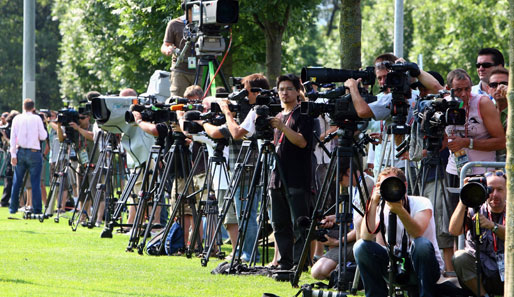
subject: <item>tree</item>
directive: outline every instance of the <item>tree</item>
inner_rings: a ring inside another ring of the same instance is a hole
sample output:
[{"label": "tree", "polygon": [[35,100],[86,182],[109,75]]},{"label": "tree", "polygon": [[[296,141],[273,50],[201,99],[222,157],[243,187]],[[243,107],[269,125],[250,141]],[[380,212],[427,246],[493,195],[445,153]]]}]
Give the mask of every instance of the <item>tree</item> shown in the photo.
[{"label": "tree", "polygon": [[509,0],[509,35],[509,48],[510,66],[508,96],[508,108],[507,151],[507,162],[506,166],[508,179],[507,182],[507,200],[512,202],[507,203],[506,222],[506,227],[505,254],[505,281],[504,285],[505,291],[505,296],[510,297],[514,297],[514,256],[512,252],[514,249],[514,202],[512,204],[514,191],[514,142],[513,138],[514,134],[514,67],[514,0]]},{"label": "tree", "polygon": [[361,65],[361,25],[362,21],[361,10],[361,0],[341,0],[340,34],[341,46],[341,67],[345,69],[359,69]]}]

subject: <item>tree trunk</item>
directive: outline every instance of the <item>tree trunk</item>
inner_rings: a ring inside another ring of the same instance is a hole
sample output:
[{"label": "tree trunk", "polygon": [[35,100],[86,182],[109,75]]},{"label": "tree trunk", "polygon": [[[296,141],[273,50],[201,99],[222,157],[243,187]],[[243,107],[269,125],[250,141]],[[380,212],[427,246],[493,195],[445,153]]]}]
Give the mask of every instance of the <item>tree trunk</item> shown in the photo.
[{"label": "tree trunk", "polygon": [[267,23],[265,32],[266,48],[266,69],[267,77],[270,83],[270,86],[274,86],[276,79],[281,73],[282,42],[283,36],[284,31],[278,28],[274,27],[274,25]]},{"label": "tree trunk", "polygon": [[510,67],[508,95],[508,118],[507,141],[507,162],[506,166],[508,179],[507,182],[507,201],[511,201],[507,205],[507,211],[505,249],[505,282],[504,286],[505,290],[505,296],[514,297],[514,253],[512,252],[514,249],[514,205],[513,201],[514,197],[514,139],[513,141],[514,133],[514,74],[513,70],[514,64],[514,0],[509,0],[510,24],[509,28],[510,32],[509,49],[509,61]]},{"label": "tree trunk", "polygon": [[358,70],[361,66],[361,15],[360,0],[341,0],[340,28],[341,52],[341,67],[344,69],[351,69]]}]

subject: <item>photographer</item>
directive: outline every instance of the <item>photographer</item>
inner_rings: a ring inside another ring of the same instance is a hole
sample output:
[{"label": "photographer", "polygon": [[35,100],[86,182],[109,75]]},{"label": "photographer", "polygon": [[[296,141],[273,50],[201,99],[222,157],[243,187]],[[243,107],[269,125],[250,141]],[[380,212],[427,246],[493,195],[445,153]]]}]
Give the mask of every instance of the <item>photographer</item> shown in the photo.
[{"label": "photographer", "polygon": [[[339,182],[343,190],[353,191],[352,204],[363,212],[364,210],[361,204],[360,197],[361,192],[365,195],[364,182],[361,180],[364,178],[369,194],[372,191],[374,184],[372,177],[364,173],[363,175],[358,171],[355,172],[359,177],[358,181],[353,175],[352,182],[353,187],[349,188],[350,174],[350,160],[344,157],[340,163],[340,172],[343,173]],[[329,250],[312,266],[311,273],[313,278],[321,280],[329,278],[330,274],[334,271],[339,263],[339,257],[338,248],[339,246],[338,233],[334,234],[336,236],[331,236],[330,233],[323,236],[328,240],[323,244],[327,246]],[[347,233],[347,261],[354,261],[353,252],[353,245],[355,241],[359,239],[362,216],[352,208],[353,220],[353,229]],[[331,215],[324,218],[321,222],[321,228],[332,228],[336,222],[336,215]],[[344,236],[341,240],[342,245],[344,238]],[[357,168],[356,163],[353,168]],[[357,187],[358,183],[360,190]]]},{"label": "photographer", "polygon": [[1,207],[8,207],[11,196],[12,184],[14,171],[10,161],[10,151],[9,147],[12,122],[15,116],[19,114],[19,112],[14,110],[9,113],[5,111],[2,115],[2,122],[4,128],[0,130],[2,137],[2,141],[6,154],[5,162],[6,162],[5,168],[4,179],[4,188],[1,200]]},{"label": "photographer", "polygon": [[[171,83],[170,90],[171,96],[182,96],[188,86],[193,85],[195,73],[194,66],[191,70],[188,66],[188,61],[190,60],[194,61],[193,65],[196,64],[196,58],[193,46],[190,46],[190,48],[186,49],[184,61],[181,63],[175,66],[179,55],[186,45],[186,39],[184,39],[184,30],[187,24],[186,15],[185,14],[177,18],[170,20],[167,25],[163,42],[160,49],[161,53],[167,56],[173,56],[172,61],[172,65],[170,79]],[[184,0],[182,0],[182,9],[184,9]]]},{"label": "photographer", "polygon": [[475,217],[475,210],[466,206],[461,199],[451,218],[449,231],[456,236],[463,234],[465,231],[466,237],[465,250],[459,250],[454,254],[453,262],[459,281],[477,296],[488,296],[488,294],[503,295],[504,290],[505,264],[504,260],[505,252],[505,248],[504,244],[505,238],[506,204],[507,195],[506,182],[506,175],[501,171],[489,172],[484,174],[487,185],[490,189],[490,193],[485,202],[479,208],[480,237],[482,241],[480,245],[479,252],[481,264],[481,276],[482,282],[480,288],[481,292],[477,292],[477,274],[475,262],[476,252],[477,248],[473,239],[472,229],[474,229],[476,224]]},{"label": "photographer", "polygon": [[[223,126],[218,127],[206,122],[202,122],[203,127],[209,136],[216,139],[223,138],[229,139],[229,168],[234,169],[236,165],[237,158],[242,146],[242,139],[252,129],[251,135],[255,132],[255,111],[250,111],[250,106],[255,104],[258,92],[252,92],[252,88],[270,89],[269,82],[263,74],[255,73],[242,78],[241,82],[248,93],[246,98],[238,102],[240,109],[238,116],[239,119],[244,119],[245,126],[241,126],[236,122],[234,114],[230,110],[227,100],[219,100],[218,103],[225,116],[226,122]],[[258,232],[257,216],[258,204],[260,195],[257,190],[251,206],[247,230],[243,245],[242,258],[243,261],[249,261],[254,243]],[[234,196],[234,201],[236,214],[236,218],[239,219],[241,210],[246,208],[246,201],[244,199],[249,190],[249,186],[251,177],[251,170],[245,170],[244,177],[242,181],[243,187],[238,187]],[[232,237],[237,236],[237,225],[235,232],[230,230],[235,227],[228,227],[229,236],[232,233]],[[230,225],[233,221],[229,216],[225,223]],[[256,153],[251,158],[252,166],[255,161]],[[257,251],[256,260],[259,261],[259,251]],[[252,112],[252,116],[248,115]],[[253,125],[253,129],[249,127]]]},{"label": "photographer", "polygon": [[[397,217],[396,238],[396,245],[392,248],[407,252],[403,256],[407,261],[404,267],[408,276],[412,270],[417,277],[417,284],[421,296],[434,296],[434,287],[444,267],[436,239],[434,218],[432,214],[432,205],[428,199],[420,196],[405,196],[395,203],[382,199],[381,192],[382,182],[389,177],[399,178],[406,188],[406,179],[403,171],[397,168],[391,167],[383,170],[379,175],[372,195],[368,204],[364,220],[361,226],[361,239],[354,244],[354,255],[364,284],[366,296],[388,296],[387,283],[386,283],[389,260],[389,256],[385,239],[389,237],[389,212],[395,213]],[[384,191],[391,190],[384,187]],[[376,236],[376,242],[372,241]]]},{"label": "photographer", "polygon": [[[297,219],[301,216],[310,216],[310,196],[313,119],[300,113],[299,105],[301,85],[299,78],[292,74],[278,76],[277,81],[278,92],[283,109],[276,117],[270,120],[271,127],[275,128],[274,135],[274,142],[277,154],[279,159],[272,173],[270,182],[272,213],[272,222],[276,241],[280,255],[279,264],[279,269],[288,270],[298,263],[306,237],[305,228],[298,225]],[[276,167],[281,168],[282,178],[286,181],[283,185]],[[286,189],[290,195],[283,195]]]},{"label": "photographer", "polygon": [[31,183],[33,187],[33,194],[32,201],[34,214],[41,214],[42,209],[41,198],[41,189],[40,185],[42,160],[40,141],[47,139],[47,133],[44,127],[42,119],[34,113],[35,107],[34,101],[27,98],[23,104],[24,113],[14,118],[12,125],[10,143],[11,163],[14,168],[14,177],[11,195],[10,210],[10,214],[15,214],[18,209],[19,192],[22,185],[24,176],[28,169],[31,177]]}]

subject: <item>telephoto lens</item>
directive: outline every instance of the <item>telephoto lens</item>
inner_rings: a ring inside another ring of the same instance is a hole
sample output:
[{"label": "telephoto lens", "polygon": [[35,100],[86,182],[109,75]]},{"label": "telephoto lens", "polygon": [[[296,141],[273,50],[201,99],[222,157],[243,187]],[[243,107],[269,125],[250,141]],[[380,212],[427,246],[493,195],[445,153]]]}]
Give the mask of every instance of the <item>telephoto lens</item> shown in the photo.
[{"label": "telephoto lens", "polygon": [[460,198],[463,204],[471,208],[478,208],[486,201],[488,197],[492,190],[487,186],[487,182],[485,177],[475,177],[469,179],[468,183],[463,186],[460,192]]},{"label": "telephoto lens", "polygon": [[401,200],[405,196],[406,192],[406,186],[404,182],[399,178],[395,176],[390,176],[385,179],[381,182],[380,191],[381,197],[385,200],[389,202],[396,202]]}]

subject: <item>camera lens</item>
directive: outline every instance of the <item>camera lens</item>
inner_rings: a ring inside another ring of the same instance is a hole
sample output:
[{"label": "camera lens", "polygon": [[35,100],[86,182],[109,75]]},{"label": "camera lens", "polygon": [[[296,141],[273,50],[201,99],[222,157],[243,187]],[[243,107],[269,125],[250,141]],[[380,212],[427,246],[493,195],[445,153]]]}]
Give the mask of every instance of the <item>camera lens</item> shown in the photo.
[{"label": "camera lens", "polygon": [[380,193],[383,199],[390,202],[396,202],[401,200],[405,196],[406,192],[406,186],[404,182],[399,178],[395,176],[390,176],[382,181],[380,187]]},{"label": "camera lens", "polygon": [[479,182],[469,182],[463,186],[460,192],[460,198],[463,204],[471,208],[477,208],[481,206],[487,199],[488,195],[488,190],[486,186]]}]

